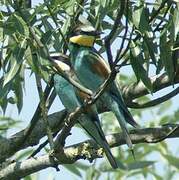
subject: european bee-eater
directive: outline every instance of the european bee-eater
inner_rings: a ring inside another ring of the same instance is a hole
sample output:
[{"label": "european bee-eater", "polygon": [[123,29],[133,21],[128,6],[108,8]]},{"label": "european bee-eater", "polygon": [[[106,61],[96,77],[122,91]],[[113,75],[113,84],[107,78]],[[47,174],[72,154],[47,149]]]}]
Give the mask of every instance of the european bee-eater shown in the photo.
[{"label": "european bee-eater", "polygon": [[[102,147],[110,163],[113,168],[117,168],[118,167],[117,163],[110,150],[110,148],[105,138],[105,136],[101,127],[97,112],[95,105],[91,105],[78,119],[79,124],[86,130],[86,131],[97,143],[100,147]],[[85,100],[88,96],[88,95],[82,92],[77,89],[65,79],[61,76],[55,73],[54,78],[54,86],[59,97],[60,97],[61,101],[66,108],[69,113],[74,112],[78,106],[79,108]],[[55,60],[55,61],[61,68],[63,70],[67,72],[72,75],[76,79],[72,71],[69,66],[65,63],[59,60]]]},{"label": "european bee-eater", "polygon": [[[97,53],[93,46],[96,38],[97,34],[94,28],[88,26],[82,25],[75,29],[71,36],[69,40],[70,60],[75,73],[81,84],[85,86],[94,92],[96,92],[102,84],[107,78],[111,72],[109,66],[105,60]],[[137,128],[138,125],[134,120],[125,103],[115,81],[114,80],[102,95],[99,100],[106,104],[110,110],[114,113],[120,125],[126,140],[126,142],[130,149],[132,149],[132,144],[127,127],[126,126],[126,122]]]}]

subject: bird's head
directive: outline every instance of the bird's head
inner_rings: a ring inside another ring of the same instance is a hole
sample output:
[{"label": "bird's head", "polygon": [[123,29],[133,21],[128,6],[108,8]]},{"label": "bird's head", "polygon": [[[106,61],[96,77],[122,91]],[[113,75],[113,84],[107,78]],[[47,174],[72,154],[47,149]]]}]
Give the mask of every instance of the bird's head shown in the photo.
[{"label": "bird's head", "polygon": [[77,26],[73,31],[69,40],[71,44],[72,43],[77,44],[83,46],[92,47],[97,37],[99,37],[100,33],[99,31],[95,30],[96,29],[91,26],[91,25],[81,24]]},{"label": "bird's head", "polygon": [[59,53],[54,53],[50,55],[51,61],[53,63],[53,67],[58,71],[58,67],[59,68],[63,71],[70,71],[71,65],[69,59],[69,57],[63,54]]}]

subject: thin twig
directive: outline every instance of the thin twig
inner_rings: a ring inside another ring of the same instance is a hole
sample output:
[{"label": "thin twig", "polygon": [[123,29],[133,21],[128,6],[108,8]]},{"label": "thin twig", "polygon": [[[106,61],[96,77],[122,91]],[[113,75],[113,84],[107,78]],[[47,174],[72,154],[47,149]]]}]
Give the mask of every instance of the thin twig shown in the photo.
[{"label": "thin twig", "polygon": [[178,95],[179,91],[179,87],[177,88],[171,92],[166,95],[163,96],[155,99],[151,101],[147,102],[143,104],[141,104],[134,102],[129,102],[128,105],[130,108],[140,109],[141,108],[147,108],[155,106],[164,102],[168,100],[177,95]]},{"label": "thin twig", "polygon": [[[32,152],[32,154],[26,159],[30,159],[30,158],[35,156],[37,154],[49,143],[48,139],[46,140],[44,141],[46,142],[44,142],[38,146],[38,148]],[[59,133],[57,132],[53,134],[53,138]]]},{"label": "thin twig", "polygon": [[[170,0],[166,0],[162,2],[160,6],[153,14],[149,19],[149,24],[155,19],[160,12],[160,10],[164,8],[165,4],[166,3]],[[134,40],[134,42],[138,40],[141,36],[141,34],[137,34],[137,35]]]},{"label": "thin twig", "polygon": [[166,3],[170,0],[165,0],[163,1],[162,2],[159,8],[155,11],[151,17],[150,16],[149,23],[151,23],[153,21],[160,12],[160,10],[164,8],[165,4]]},{"label": "thin twig", "polygon": [[[120,61],[126,54],[129,49],[130,44],[131,42],[134,29],[134,25],[132,28],[131,34],[130,32],[130,36],[128,42],[128,43],[125,50],[124,51],[120,56],[118,61]],[[120,65],[118,65],[119,70],[121,68],[119,67],[125,66],[123,65],[127,65],[126,64],[129,59],[130,58],[126,58]],[[117,58],[116,59],[117,61]]]},{"label": "thin twig", "polygon": [[55,152],[58,152],[60,149],[60,152],[65,145],[65,141],[68,135],[69,137],[71,129],[74,126],[78,119],[78,118],[80,115],[87,107],[86,105],[83,106],[79,107],[78,106],[74,112],[70,113],[68,117],[66,118],[64,126],[61,131],[61,132],[56,139],[55,144]]},{"label": "thin twig", "polygon": [[155,32],[158,31],[160,26],[163,22],[163,21],[165,18],[171,6],[171,3],[170,6],[169,5],[165,12],[162,18],[156,27],[153,31]]},{"label": "thin twig", "polygon": [[121,45],[118,51],[117,50],[117,54],[115,60],[113,64],[113,66],[117,66],[116,65],[119,61],[120,60],[119,57],[121,54],[122,50],[124,46],[125,40],[127,36],[128,28],[128,14],[129,14],[128,10],[129,6],[128,8],[129,4],[128,0],[126,0],[126,15],[125,26],[125,30],[121,44]]},{"label": "thin twig", "polygon": [[54,148],[54,144],[53,139],[52,132],[49,125],[47,118],[48,112],[46,105],[46,100],[45,102],[44,94],[42,86],[40,77],[37,75],[35,75],[36,79],[36,81],[39,97],[40,101],[41,113],[42,118],[44,121],[46,127],[46,131],[50,147],[51,150],[55,149]]},{"label": "thin twig", "polygon": [[44,0],[46,6],[49,12],[51,17],[52,17],[52,21],[53,20],[55,24],[58,29],[58,31],[60,34],[66,47],[68,47],[68,43],[65,37],[64,36],[63,32],[61,30],[58,26],[58,23],[55,17],[54,16],[52,11],[49,5],[47,0]]},{"label": "thin twig", "polygon": [[108,59],[109,64],[112,69],[113,65],[113,58],[111,50],[111,41],[115,34],[117,30],[121,20],[122,16],[123,16],[126,3],[127,2],[121,2],[120,4],[120,8],[118,8],[117,12],[117,16],[114,23],[113,27],[109,34],[105,39],[105,46]]}]

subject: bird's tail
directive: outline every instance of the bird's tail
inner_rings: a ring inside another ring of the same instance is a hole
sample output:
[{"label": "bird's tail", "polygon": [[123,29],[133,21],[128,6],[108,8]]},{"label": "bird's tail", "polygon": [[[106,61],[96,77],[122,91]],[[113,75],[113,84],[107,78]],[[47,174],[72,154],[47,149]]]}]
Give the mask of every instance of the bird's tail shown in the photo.
[{"label": "bird's tail", "polygon": [[108,144],[102,129],[101,128],[100,124],[99,123],[95,121],[94,124],[95,125],[99,135],[99,138],[96,138],[96,141],[98,141],[98,144],[103,148],[106,155],[111,165],[114,169],[118,168],[117,162],[116,161],[114,157],[111,152],[109,145],[110,144]]},{"label": "bird's tail", "polygon": [[105,136],[99,122],[95,120],[89,119],[85,117],[86,118],[81,119],[80,122],[81,125],[87,132],[97,143],[100,147],[102,147],[104,151],[109,162],[114,169],[118,168],[118,165],[114,157],[111,152],[109,145],[106,140],[105,137]]},{"label": "bird's tail", "polygon": [[132,152],[133,154],[133,145],[131,139],[129,135],[129,132],[126,126],[126,122],[123,114],[118,110],[114,110],[114,112],[118,121],[120,125],[125,138],[127,144],[129,148]]}]

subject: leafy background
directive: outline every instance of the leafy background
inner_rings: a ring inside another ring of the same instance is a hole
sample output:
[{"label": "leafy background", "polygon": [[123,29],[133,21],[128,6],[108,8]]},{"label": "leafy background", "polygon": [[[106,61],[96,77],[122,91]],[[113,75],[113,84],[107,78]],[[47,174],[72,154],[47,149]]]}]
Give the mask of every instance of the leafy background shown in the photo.
[{"label": "leafy background", "polygon": [[[0,133],[4,136],[9,136],[27,124],[30,120],[39,100],[35,82],[34,74],[38,74],[43,80],[43,86],[49,82],[49,69],[46,67],[50,64],[47,59],[49,52],[63,52],[68,54],[66,43],[70,30],[71,25],[75,22],[78,11],[89,19],[93,26],[105,32],[104,36],[109,33],[113,26],[119,1],[117,0],[97,0],[85,1],[83,6],[81,5],[83,1],[68,0],[70,1],[59,0],[32,2],[32,8],[28,8],[26,1],[9,1],[1,1],[0,24],[1,67],[0,76],[0,104],[1,108],[0,127]],[[129,32],[134,28],[133,35],[133,39],[127,52],[119,64],[126,61],[120,70],[121,74],[117,77],[121,85],[125,85],[139,81],[143,82],[150,92],[153,91],[149,76],[158,75],[166,71],[172,82],[175,74],[178,61],[174,61],[176,55],[173,49],[178,47],[179,41],[179,4],[175,1],[155,0],[157,1],[130,1],[128,9]],[[179,150],[178,146],[177,139],[163,141],[163,142],[155,144],[139,144],[135,145],[136,160],[135,161],[126,147],[114,148],[113,152],[121,164],[121,168],[117,171],[111,170],[108,164],[103,160],[98,160],[91,164],[81,161],[72,165],[65,165],[60,173],[52,173],[49,179],[53,179],[54,174],[58,178],[62,176],[68,177],[76,179],[83,177],[85,179],[139,179],[169,179],[178,179],[179,158],[178,154]],[[179,115],[178,101],[179,95],[172,99],[155,107],[137,110],[131,109],[132,114],[142,127],[153,127],[168,123],[177,123]],[[105,113],[101,115],[103,120],[103,126],[106,133],[116,132],[120,131],[111,113]],[[125,18],[123,18],[113,40],[112,48],[115,55],[121,41],[125,26]],[[173,90],[172,86],[152,95],[148,95],[137,99],[138,102],[143,103],[167,93]],[[87,137],[81,129],[75,127],[73,131],[73,136],[68,139],[68,143],[79,142],[81,136]],[[58,111],[63,107],[57,98],[48,113]],[[15,155],[17,159],[25,159],[33,149],[28,149]],[[100,40],[96,47],[106,59],[104,44]],[[39,179],[35,175],[24,178],[27,179]],[[164,3],[164,7],[158,13],[157,9]],[[40,42],[37,41],[35,37],[39,38]],[[48,172],[41,176],[46,176]]]}]

